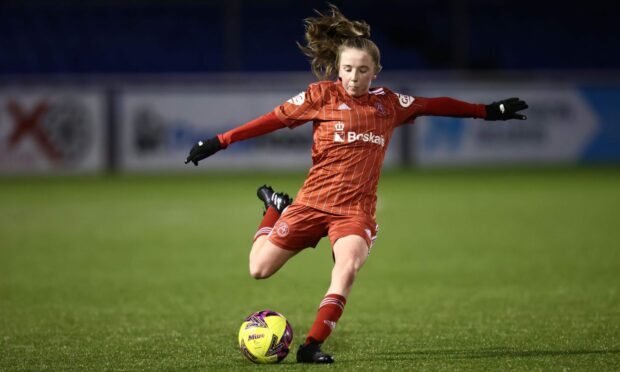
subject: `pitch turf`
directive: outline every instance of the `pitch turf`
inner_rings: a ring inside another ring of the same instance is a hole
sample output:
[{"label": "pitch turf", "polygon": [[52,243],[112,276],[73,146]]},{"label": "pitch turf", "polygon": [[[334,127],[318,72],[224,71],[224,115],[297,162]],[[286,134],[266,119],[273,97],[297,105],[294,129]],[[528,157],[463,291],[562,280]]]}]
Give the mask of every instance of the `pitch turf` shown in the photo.
[{"label": "pitch turf", "polygon": [[[263,181],[294,193],[302,183],[304,174],[202,175],[202,176],[0,179],[0,370],[110,370],[247,369],[256,367],[242,358],[236,347],[237,330],[246,314],[266,308],[284,312],[295,330],[295,349],[307,332],[328,283],[331,264],[330,248],[324,240],[316,250],[305,250],[271,279],[256,282],[246,273],[250,241],[261,216],[261,206],[253,193]],[[620,168],[592,168],[555,170],[410,171],[386,172],[381,180],[378,215],[381,231],[370,258],[361,272],[342,319],[325,349],[335,355],[335,368],[349,370],[618,370],[620,366]],[[294,363],[293,353],[281,365],[264,368],[309,369]]]}]

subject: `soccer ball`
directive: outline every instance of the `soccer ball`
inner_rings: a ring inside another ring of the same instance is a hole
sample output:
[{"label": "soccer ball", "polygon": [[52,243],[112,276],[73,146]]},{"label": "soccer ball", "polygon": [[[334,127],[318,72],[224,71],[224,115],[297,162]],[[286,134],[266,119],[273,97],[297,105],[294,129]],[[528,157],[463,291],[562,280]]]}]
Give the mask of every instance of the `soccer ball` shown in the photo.
[{"label": "soccer ball", "polygon": [[247,317],[242,324],[240,329],[238,338],[240,350],[246,358],[255,363],[279,363],[288,355],[290,346],[293,339],[293,331],[287,319],[281,314],[277,312],[269,310],[264,310],[253,314]]}]

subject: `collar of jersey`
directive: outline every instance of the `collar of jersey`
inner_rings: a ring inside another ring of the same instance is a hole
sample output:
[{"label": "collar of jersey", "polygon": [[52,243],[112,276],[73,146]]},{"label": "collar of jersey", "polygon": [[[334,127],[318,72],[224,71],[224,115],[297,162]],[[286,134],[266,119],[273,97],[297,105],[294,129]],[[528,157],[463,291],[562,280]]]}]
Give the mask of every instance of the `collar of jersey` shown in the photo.
[{"label": "collar of jersey", "polygon": [[337,87],[347,99],[359,103],[366,103],[370,101],[370,95],[367,91],[363,96],[358,97],[354,97],[348,94],[342,84],[342,82],[339,78],[336,83]]}]

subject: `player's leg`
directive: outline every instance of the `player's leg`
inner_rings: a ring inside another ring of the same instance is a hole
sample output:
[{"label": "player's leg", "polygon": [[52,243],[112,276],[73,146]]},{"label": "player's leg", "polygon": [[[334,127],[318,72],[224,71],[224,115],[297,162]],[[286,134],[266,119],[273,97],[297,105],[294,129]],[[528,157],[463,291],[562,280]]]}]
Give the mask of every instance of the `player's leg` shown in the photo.
[{"label": "player's leg", "polygon": [[251,276],[256,279],[264,279],[269,277],[279,270],[289,259],[296,255],[300,251],[295,251],[284,249],[276,245],[269,241],[265,234],[255,241],[251,250],[249,260],[249,268]]},{"label": "player's leg", "polygon": [[333,250],[335,263],[332,272],[331,282],[327,294],[334,293],[344,297],[348,297],[357,274],[367,259],[369,251],[369,247],[366,240],[358,235],[349,235],[339,239],[335,243]]},{"label": "player's leg", "polygon": [[285,209],[292,203],[292,199],[285,193],[276,193],[270,186],[264,185],[258,188],[257,193],[258,198],[263,201],[266,209],[262,220],[255,235],[250,254],[249,263],[250,275],[257,279],[263,279],[272,275],[293,256],[298,252],[283,249],[268,241],[268,236],[271,232],[276,222]]},{"label": "player's leg", "polygon": [[333,267],[330,286],[319,307],[316,319],[309,333],[305,343],[299,349],[297,355],[298,362],[309,363],[333,363],[331,356],[322,352],[320,346],[332,332],[344,309],[346,303],[346,299],[350,292],[356,276],[368,257],[369,249],[369,242],[359,235],[348,235],[337,240],[334,245],[333,250],[335,263]]}]

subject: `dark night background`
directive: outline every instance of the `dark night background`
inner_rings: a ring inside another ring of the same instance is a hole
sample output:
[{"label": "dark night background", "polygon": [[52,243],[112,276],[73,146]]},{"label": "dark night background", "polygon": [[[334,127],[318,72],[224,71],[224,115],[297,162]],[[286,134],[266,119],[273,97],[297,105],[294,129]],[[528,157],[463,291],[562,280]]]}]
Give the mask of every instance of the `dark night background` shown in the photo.
[{"label": "dark night background", "polygon": [[[308,70],[307,62],[294,43],[303,40],[303,18],[313,15],[313,9],[325,10],[327,2],[270,0],[266,1],[37,1],[1,1],[0,7],[0,75],[111,73],[202,73],[228,71],[277,71]],[[595,0],[587,2],[512,0],[499,1],[485,0],[433,0],[387,1],[334,1],[350,19],[364,19],[371,25],[373,38],[380,47],[385,70],[611,70],[620,68],[618,6],[616,2]]]}]

